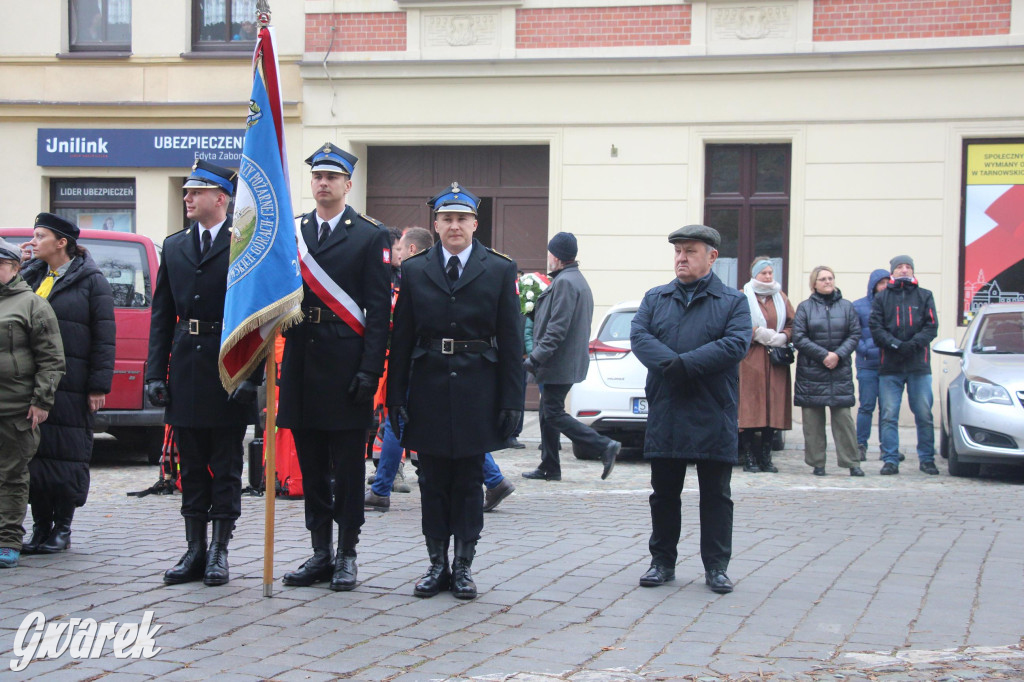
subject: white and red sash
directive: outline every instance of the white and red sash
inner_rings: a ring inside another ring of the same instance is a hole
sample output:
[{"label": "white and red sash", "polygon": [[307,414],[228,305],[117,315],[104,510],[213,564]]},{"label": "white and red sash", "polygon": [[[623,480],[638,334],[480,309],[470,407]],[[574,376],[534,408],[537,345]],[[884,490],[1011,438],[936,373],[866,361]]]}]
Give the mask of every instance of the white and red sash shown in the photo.
[{"label": "white and red sash", "polygon": [[327,274],[308,250],[304,237],[301,232],[301,227],[297,225],[296,229],[302,279],[306,284],[325,304],[332,311],[354,331],[362,337],[365,331],[365,316],[362,310],[350,295],[334,281]]}]

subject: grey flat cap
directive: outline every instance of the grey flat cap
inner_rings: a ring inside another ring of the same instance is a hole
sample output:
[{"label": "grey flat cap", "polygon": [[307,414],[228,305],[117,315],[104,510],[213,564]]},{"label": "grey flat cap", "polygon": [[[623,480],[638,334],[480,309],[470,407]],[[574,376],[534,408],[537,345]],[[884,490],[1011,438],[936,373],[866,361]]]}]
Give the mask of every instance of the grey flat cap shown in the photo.
[{"label": "grey flat cap", "polygon": [[0,237],[0,259],[14,260],[20,262],[21,258],[21,251],[19,247],[8,241]]},{"label": "grey flat cap", "polygon": [[674,231],[669,235],[668,240],[671,243],[688,240],[695,240],[704,242],[716,249],[720,248],[721,240],[721,235],[716,229],[703,225],[688,225]]}]

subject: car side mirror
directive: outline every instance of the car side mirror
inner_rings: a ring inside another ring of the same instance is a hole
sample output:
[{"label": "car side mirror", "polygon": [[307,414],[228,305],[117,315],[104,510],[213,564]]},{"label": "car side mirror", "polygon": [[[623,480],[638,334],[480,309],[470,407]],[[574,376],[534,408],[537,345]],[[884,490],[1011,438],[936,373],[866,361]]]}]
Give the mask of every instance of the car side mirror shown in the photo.
[{"label": "car side mirror", "polygon": [[932,351],[938,354],[957,357],[963,357],[963,350],[957,347],[955,340],[952,338],[948,338],[937,342],[932,347]]}]

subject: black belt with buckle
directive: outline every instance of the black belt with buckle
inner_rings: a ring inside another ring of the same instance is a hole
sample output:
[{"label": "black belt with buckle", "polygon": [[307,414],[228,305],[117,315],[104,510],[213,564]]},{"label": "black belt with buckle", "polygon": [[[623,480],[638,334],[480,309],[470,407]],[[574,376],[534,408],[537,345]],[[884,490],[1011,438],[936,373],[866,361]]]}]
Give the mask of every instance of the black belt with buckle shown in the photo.
[{"label": "black belt with buckle", "polygon": [[342,318],[327,308],[313,307],[302,307],[302,311],[304,315],[304,321],[312,324],[316,324],[332,322],[345,322]]},{"label": "black belt with buckle", "polygon": [[477,353],[484,352],[495,346],[491,340],[484,339],[466,340],[457,340],[448,338],[434,339],[421,337],[417,344],[422,348],[434,351],[439,351],[443,354],[450,355],[461,352],[473,352]]},{"label": "black belt with buckle", "polygon": [[189,333],[191,335],[199,335],[220,334],[222,329],[222,321],[204,321],[195,319],[179,320],[178,328]]}]

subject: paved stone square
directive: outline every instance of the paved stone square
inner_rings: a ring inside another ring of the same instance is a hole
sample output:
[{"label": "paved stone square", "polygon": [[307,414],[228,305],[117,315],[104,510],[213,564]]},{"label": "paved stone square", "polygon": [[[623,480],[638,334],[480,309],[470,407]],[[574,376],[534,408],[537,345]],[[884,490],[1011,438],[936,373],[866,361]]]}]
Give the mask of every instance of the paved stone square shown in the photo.
[{"label": "paved stone square", "polygon": [[[277,500],[274,597],[263,598],[264,499],[248,496],[230,548],[231,582],[224,587],[164,586],[160,577],[184,550],[179,496],[126,497],[125,491],[147,488],[156,478],[156,468],[101,460],[94,466],[90,503],[76,514],[71,551],[61,555],[24,557],[19,568],[0,572],[0,678],[47,680],[439,680],[454,679],[519,680],[806,679],[811,680],[1024,679],[1024,497],[1024,473],[998,469],[972,481],[947,476],[925,476],[912,454],[897,477],[880,477],[877,447],[870,451],[863,478],[851,478],[830,459],[829,476],[815,478],[803,461],[798,423],[776,460],[780,474],[734,473],[735,522],[732,595],[714,595],[705,586],[698,551],[696,482],[688,478],[683,500],[684,529],[675,583],[654,590],[637,586],[649,563],[649,467],[641,461],[620,462],[607,482],[600,480],[600,463],[576,461],[565,448],[561,482],[528,481],[519,476],[539,462],[536,414],[530,414],[523,439],[528,448],[498,452],[495,457],[518,491],[487,516],[473,569],[480,597],[463,603],[446,593],[425,600],[412,597],[412,585],[428,564],[420,532],[419,493],[393,494],[389,513],[369,513],[359,547],[359,588],[336,594],[323,585],[285,589],[279,579],[308,556],[301,500]],[[75,659],[68,650],[53,660],[34,660],[24,672],[11,672],[18,627],[35,610],[56,624],[76,618],[138,623],[152,610],[159,653],[148,659],[117,659],[108,643],[99,659]]]}]

